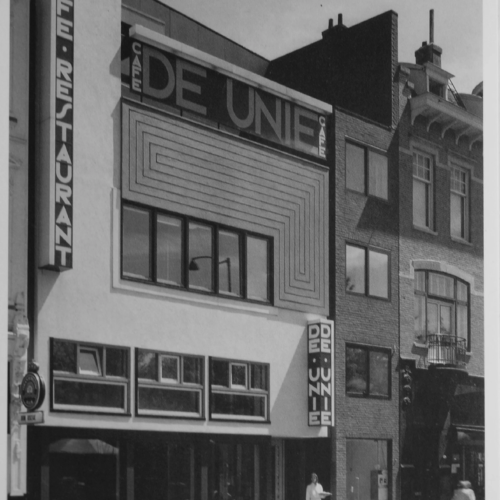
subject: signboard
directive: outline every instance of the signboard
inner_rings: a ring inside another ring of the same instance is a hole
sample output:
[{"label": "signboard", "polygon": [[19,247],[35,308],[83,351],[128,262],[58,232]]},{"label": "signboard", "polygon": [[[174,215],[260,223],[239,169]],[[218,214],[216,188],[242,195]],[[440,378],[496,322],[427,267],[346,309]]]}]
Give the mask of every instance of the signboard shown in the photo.
[{"label": "signboard", "polygon": [[28,411],[32,411],[35,410],[41,406],[44,400],[45,394],[45,384],[41,376],[35,372],[28,372],[23,378],[21,383],[20,390],[21,401]]},{"label": "signboard", "polygon": [[130,39],[130,89],[134,93],[162,104],[182,109],[226,126],[311,155],[326,160],[326,117],[296,104],[205,67],[198,65],[136,40]]},{"label": "signboard", "polygon": [[24,413],[20,413],[19,416],[19,421],[18,419],[19,424],[35,424],[44,423],[44,412],[42,411],[34,411],[36,412]]},{"label": "signboard", "polygon": [[332,357],[333,345],[333,322],[324,320],[308,324],[307,329],[308,363],[308,426],[333,426],[333,397],[334,383]]},{"label": "signboard", "polygon": [[51,69],[40,73],[37,84],[40,90],[38,117],[40,134],[38,160],[40,165],[38,182],[40,239],[39,243],[40,255],[40,267],[60,271],[71,269],[73,265],[73,191],[74,165],[73,161],[74,83],[74,0],[41,0],[37,3],[40,9],[39,21],[40,40],[50,40],[50,44],[38,44],[37,49],[37,58],[40,62],[40,66]]},{"label": "signboard", "polygon": [[54,267],[72,269],[73,259],[73,134],[73,124],[74,74],[73,70],[74,54],[74,5],[73,0],[57,0],[56,11],[56,50],[55,125],[55,163],[53,167],[55,172],[54,199],[55,222],[54,227]]}]

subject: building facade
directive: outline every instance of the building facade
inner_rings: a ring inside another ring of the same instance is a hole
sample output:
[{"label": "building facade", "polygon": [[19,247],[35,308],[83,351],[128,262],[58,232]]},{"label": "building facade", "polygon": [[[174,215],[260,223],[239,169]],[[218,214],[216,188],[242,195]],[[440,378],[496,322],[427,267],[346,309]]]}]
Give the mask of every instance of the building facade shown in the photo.
[{"label": "building facade", "polygon": [[[10,495],[43,500],[62,498],[204,500],[301,500],[312,471],[335,500],[448,498],[457,479],[470,479],[479,498],[484,498],[484,404],[482,226],[482,86],[472,95],[456,94],[441,64],[441,49],[432,43],[417,50],[415,64],[398,62],[398,16],[392,10],[351,27],[331,21],[319,41],[270,62],[156,0],[45,0],[38,2],[14,2],[15,36],[23,41],[13,70],[12,96],[10,149],[22,160],[18,169],[11,160],[12,195],[11,262],[9,357],[11,372]],[[44,378],[47,392],[34,425],[19,425],[22,377],[29,369]]]}]

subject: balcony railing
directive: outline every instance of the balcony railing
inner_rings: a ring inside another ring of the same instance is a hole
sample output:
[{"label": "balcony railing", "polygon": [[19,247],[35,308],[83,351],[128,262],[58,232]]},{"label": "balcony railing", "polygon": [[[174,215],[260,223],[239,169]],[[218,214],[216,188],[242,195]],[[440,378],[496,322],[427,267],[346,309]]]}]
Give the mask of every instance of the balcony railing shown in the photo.
[{"label": "balcony railing", "polygon": [[466,352],[467,350],[466,339],[461,338],[450,335],[436,334],[427,335],[428,353],[428,363],[436,365],[445,365],[465,368],[466,364]]}]

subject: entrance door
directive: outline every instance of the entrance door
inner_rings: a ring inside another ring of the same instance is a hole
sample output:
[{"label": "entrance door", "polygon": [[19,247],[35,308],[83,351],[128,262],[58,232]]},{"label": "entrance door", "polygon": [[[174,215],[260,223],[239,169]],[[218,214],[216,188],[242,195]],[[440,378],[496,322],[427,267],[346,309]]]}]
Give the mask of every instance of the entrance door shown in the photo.
[{"label": "entrance door", "polygon": [[210,500],[259,500],[260,482],[260,457],[258,445],[244,443],[242,444],[220,443],[214,443],[212,446],[212,460],[210,466],[209,476]]}]

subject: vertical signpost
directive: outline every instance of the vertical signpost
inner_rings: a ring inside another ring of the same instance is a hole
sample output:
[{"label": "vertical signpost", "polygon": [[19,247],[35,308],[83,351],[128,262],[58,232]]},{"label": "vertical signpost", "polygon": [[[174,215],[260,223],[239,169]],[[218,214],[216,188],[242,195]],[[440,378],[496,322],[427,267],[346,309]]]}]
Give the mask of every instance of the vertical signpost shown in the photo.
[{"label": "vertical signpost", "polygon": [[333,399],[334,383],[332,358],[333,348],[333,321],[322,320],[314,322],[308,324],[307,329],[308,363],[308,426],[333,426]]}]

